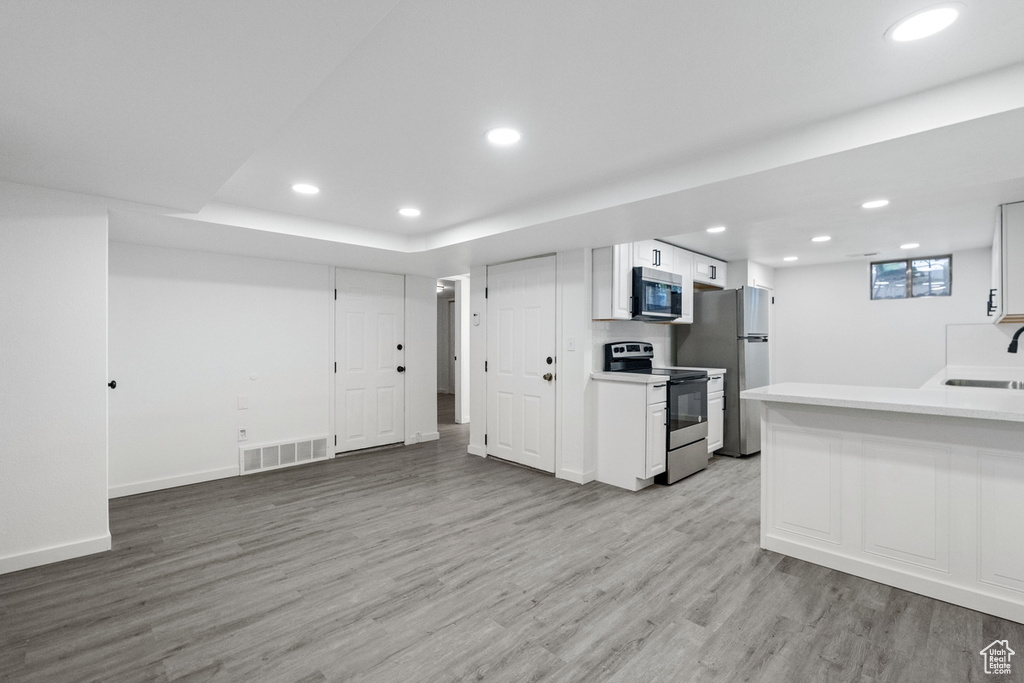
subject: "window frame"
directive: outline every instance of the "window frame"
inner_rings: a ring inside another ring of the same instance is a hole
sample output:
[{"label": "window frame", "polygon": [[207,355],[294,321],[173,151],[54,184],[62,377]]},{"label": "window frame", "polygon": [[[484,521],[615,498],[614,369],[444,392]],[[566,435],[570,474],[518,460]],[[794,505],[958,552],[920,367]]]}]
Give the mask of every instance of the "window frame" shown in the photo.
[{"label": "window frame", "polygon": [[[873,261],[869,262],[869,301],[894,301],[914,299],[923,299],[937,297],[951,297],[953,284],[953,261],[952,254],[942,254],[942,255],[911,257]],[[939,260],[948,259],[948,285],[946,294],[934,295],[913,295],[913,261]],[[896,297],[882,298],[875,298],[875,265],[897,264],[905,262],[906,281],[905,296],[901,298]]]}]

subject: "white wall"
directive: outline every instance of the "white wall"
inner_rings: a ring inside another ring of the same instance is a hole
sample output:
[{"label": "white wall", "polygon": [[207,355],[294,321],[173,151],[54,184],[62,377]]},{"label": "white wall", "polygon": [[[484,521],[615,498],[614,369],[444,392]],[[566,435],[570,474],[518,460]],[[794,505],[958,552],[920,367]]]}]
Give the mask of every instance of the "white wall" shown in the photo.
[{"label": "white wall", "polygon": [[470,343],[470,283],[468,276],[455,280],[455,304],[454,311],[456,328],[455,343],[453,354],[456,359],[454,377],[456,385],[455,416],[456,423],[463,424],[469,423],[471,419],[470,405],[471,382],[470,371],[471,364]]},{"label": "white wall", "polygon": [[[327,266],[117,243],[110,244],[110,304],[111,374],[119,383],[111,405],[110,495],[114,497],[239,474],[237,429],[247,428],[246,446],[333,435],[334,352],[334,270]],[[436,439],[436,290],[434,280],[409,275],[405,279],[406,443]],[[239,397],[244,397],[248,408],[238,409]]]},{"label": "white wall", "polygon": [[484,370],[487,348],[486,330],[487,326],[485,289],[487,281],[487,270],[486,265],[471,269],[470,278],[469,312],[470,318],[469,330],[470,352],[469,372],[470,378],[470,411],[473,418],[470,422],[470,439],[468,453],[486,457],[484,438],[486,431],[487,402],[486,393],[486,374]]},{"label": "white wall", "polygon": [[[110,244],[110,373],[119,383],[111,397],[110,494],[118,496],[239,474],[237,429],[247,428],[248,446],[331,434],[331,395],[333,388],[333,272],[331,267],[117,243]],[[246,397],[248,408],[238,409],[239,396]]]},{"label": "white wall", "polygon": [[596,455],[590,432],[593,416],[593,403],[590,374],[593,366],[591,315],[591,260],[589,248],[560,253],[556,255],[557,342],[556,425],[556,476],[580,483],[585,483],[596,479]]},{"label": "white wall", "polygon": [[672,333],[673,325],[635,321],[592,321],[592,371],[604,371],[604,344],[619,341],[642,341],[651,343],[654,348],[654,356],[653,365],[658,366],[668,366],[674,363],[674,346],[672,342]]},{"label": "white wall", "polygon": [[105,209],[79,206],[79,199],[72,195],[3,184],[0,211],[0,574],[111,548],[107,512],[107,304],[107,218]]},{"label": "white wall", "polygon": [[753,261],[744,260],[742,261],[731,261],[727,263],[726,289],[735,289],[745,286],[754,286],[769,289],[774,289],[775,269]]},{"label": "white wall", "polygon": [[446,297],[444,293],[439,293],[437,300],[437,388],[440,393],[455,393],[452,384],[454,350],[451,348],[452,344],[450,333],[452,307],[451,303],[454,299]]},{"label": "white wall", "polygon": [[436,311],[436,279],[410,275],[405,275],[405,370],[406,444],[439,439],[437,426],[436,337],[437,320]]},{"label": "white wall", "polygon": [[919,387],[945,365],[945,345],[947,324],[986,323],[985,304],[990,285],[991,255],[988,248],[953,253],[951,296],[896,300],[871,301],[869,264],[865,261],[779,269],[775,271],[775,309],[773,382],[813,382],[904,387]]},{"label": "white wall", "polygon": [[979,324],[949,325],[946,330],[946,366],[999,368],[1013,370],[1006,375],[1007,379],[1017,378],[1024,369],[1024,347],[1017,353],[1009,353],[1008,348],[1015,333],[1022,328],[1020,324],[1000,324],[985,323]]}]

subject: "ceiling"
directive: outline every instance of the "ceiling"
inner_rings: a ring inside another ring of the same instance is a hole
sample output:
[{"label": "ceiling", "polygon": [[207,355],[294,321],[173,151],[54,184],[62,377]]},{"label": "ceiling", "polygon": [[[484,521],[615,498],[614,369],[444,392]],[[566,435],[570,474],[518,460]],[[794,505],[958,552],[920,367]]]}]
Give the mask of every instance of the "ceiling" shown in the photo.
[{"label": "ceiling", "polygon": [[[1024,199],[1024,16],[1017,0],[974,0],[951,29],[918,43],[894,44],[882,36],[894,21],[929,4],[904,0],[778,0],[773,3],[579,0],[484,3],[474,0],[360,0],[305,2],[234,0],[139,3],[128,0],[36,0],[0,4],[0,180],[128,201],[111,215],[112,239],[442,276],[466,271],[472,266],[565,249],[656,237],[724,259],[750,259],[783,268],[782,256],[798,255],[797,265],[837,261],[866,253],[897,254],[900,242],[919,242],[922,256],[986,245],[998,203]],[[483,133],[500,124],[523,132],[521,144],[504,150],[487,145]],[[291,192],[292,182],[321,186],[313,198]],[[860,203],[880,196],[892,200],[884,209],[865,211]],[[414,220],[396,213],[409,204],[423,210]],[[834,237],[824,245],[808,241],[818,233]],[[720,223],[729,229],[711,236],[704,229]]]}]

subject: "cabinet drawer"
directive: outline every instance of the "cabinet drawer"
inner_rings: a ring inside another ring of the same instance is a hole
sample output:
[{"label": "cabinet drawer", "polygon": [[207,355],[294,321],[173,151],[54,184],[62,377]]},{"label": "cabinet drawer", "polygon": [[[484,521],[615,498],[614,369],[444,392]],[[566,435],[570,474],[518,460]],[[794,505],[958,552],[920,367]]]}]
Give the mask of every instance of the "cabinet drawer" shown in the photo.
[{"label": "cabinet drawer", "polygon": [[660,382],[647,385],[647,404],[664,403],[667,401],[667,382]]},{"label": "cabinet drawer", "polygon": [[709,378],[708,389],[708,393],[711,393],[724,391],[724,375],[711,375]]}]

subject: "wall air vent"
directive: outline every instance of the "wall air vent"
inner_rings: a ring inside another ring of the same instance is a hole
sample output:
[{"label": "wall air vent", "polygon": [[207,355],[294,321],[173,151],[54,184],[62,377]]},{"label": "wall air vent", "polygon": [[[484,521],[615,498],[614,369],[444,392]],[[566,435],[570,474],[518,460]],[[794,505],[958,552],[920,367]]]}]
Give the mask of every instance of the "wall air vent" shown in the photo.
[{"label": "wall air vent", "polygon": [[324,436],[293,441],[256,445],[249,445],[239,448],[239,466],[241,475],[283,468],[327,459],[329,458],[327,446],[328,437]]}]

